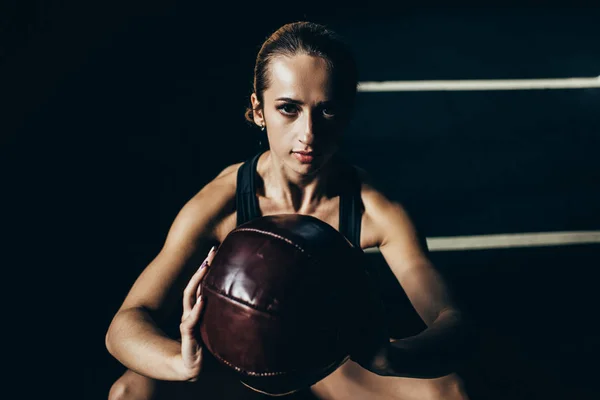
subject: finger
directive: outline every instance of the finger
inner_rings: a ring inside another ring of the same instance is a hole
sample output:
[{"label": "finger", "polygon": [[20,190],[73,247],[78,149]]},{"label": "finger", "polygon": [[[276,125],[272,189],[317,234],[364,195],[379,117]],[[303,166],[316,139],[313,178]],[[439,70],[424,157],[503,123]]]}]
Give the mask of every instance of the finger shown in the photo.
[{"label": "finger", "polygon": [[204,299],[201,297],[199,297],[190,313],[189,313],[185,319],[180,325],[181,334],[192,335],[194,330],[200,319],[204,306]]},{"label": "finger", "polygon": [[207,273],[208,262],[206,259],[201,265],[197,271],[192,277],[184,290],[183,299],[183,311],[184,317],[191,312],[195,305],[197,298],[198,298],[197,293],[200,287],[200,283],[202,279]]},{"label": "finger", "polygon": [[209,252],[208,256],[205,259],[196,272],[192,277],[184,290],[183,299],[183,310],[182,321],[193,308],[200,291],[200,283],[202,279],[206,273],[206,267],[208,267],[210,262],[214,259],[214,255],[216,254],[216,249],[214,245]]},{"label": "finger", "polygon": [[216,250],[217,250],[215,246],[212,246],[211,250],[210,250],[208,255],[206,259],[207,262],[209,266],[210,266],[216,254]]},{"label": "finger", "polygon": [[[204,261],[205,267],[209,267],[211,264],[214,258],[216,253],[216,249],[214,245],[209,252],[208,256],[207,257]],[[202,285],[200,284],[199,284],[196,291],[196,298],[200,297],[202,289]],[[206,272],[200,279],[202,280],[206,274]]]}]

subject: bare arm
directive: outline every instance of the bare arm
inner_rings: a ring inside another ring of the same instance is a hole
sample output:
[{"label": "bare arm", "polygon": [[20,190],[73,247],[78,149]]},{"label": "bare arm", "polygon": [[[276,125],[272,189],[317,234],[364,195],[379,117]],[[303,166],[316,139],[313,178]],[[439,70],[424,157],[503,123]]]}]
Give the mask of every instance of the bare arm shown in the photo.
[{"label": "bare arm", "polygon": [[394,341],[382,352],[386,357],[380,358],[379,373],[385,375],[420,377],[433,377],[446,375],[454,371],[458,363],[468,354],[473,343],[473,331],[464,314],[453,301],[444,280],[428,258],[410,218],[400,204],[390,201],[379,193],[372,192],[367,201],[369,216],[377,233],[380,251],[417,312],[427,326],[425,330],[414,336]]},{"label": "bare arm", "polygon": [[199,371],[191,371],[182,360],[182,343],[166,335],[159,327],[157,320],[171,311],[181,297],[184,288],[192,276],[197,279],[198,268],[208,253],[211,246],[216,243],[215,226],[223,213],[230,205],[235,189],[223,181],[223,177],[218,177],[204,188],[182,208],[172,224],[163,247],[155,258],[138,277],[112,321],[106,335],[106,346],[110,353],[125,366],[143,375],[160,380],[193,380]]}]

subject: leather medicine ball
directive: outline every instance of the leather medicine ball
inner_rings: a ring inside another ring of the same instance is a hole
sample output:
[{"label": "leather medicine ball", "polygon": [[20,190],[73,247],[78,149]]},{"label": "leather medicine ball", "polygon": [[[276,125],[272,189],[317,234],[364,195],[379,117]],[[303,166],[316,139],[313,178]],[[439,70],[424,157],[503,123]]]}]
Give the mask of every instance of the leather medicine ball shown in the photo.
[{"label": "leather medicine ball", "polygon": [[219,247],[202,285],[205,306],[199,329],[204,346],[217,360],[237,373],[244,384],[254,390],[272,395],[286,394],[308,387],[327,376],[348,359],[349,351],[345,333],[356,310],[356,291],[364,283],[359,262],[361,251],[354,248],[344,236],[328,224],[314,217],[296,214],[281,214],[261,217],[239,226],[228,234]]}]

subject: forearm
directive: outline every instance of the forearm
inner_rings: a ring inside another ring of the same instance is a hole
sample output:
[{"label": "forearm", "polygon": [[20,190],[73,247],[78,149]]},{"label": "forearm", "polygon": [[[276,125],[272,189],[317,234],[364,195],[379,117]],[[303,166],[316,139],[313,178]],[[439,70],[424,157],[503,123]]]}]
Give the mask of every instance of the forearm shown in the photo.
[{"label": "forearm", "polygon": [[132,308],[118,313],[113,320],[106,335],[106,345],[109,353],[128,368],[148,377],[161,380],[182,381],[190,379],[184,372],[181,356],[181,343],[169,337],[157,327],[149,313],[141,308]]},{"label": "forearm", "polygon": [[387,358],[388,366],[391,375],[430,378],[442,376],[454,372],[461,362],[470,355],[476,343],[472,324],[468,322],[462,314],[456,311],[449,311],[443,313],[427,328],[417,335],[394,341],[390,345]]}]

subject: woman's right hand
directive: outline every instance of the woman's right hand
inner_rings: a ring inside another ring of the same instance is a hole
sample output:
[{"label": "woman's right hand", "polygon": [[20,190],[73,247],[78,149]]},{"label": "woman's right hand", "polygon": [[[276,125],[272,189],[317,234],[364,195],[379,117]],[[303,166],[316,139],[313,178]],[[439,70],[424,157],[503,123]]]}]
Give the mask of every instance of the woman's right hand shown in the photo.
[{"label": "woman's right hand", "polygon": [[216,253],[215,247],[213,247],[197,271],[190,280],[183,293],[183,311],[180,325],[181,343],[181,353],[183,364],[186,374],[190,377],[189,381],[195,381],[200,373],[202,366],[202,354],[203,348],[200,340],[197,336],[197,326],[199,322],[204,305],[201,294],[201,283]]}]

